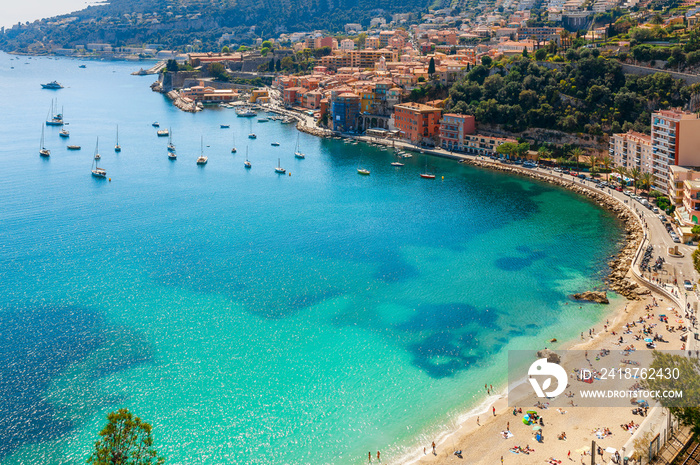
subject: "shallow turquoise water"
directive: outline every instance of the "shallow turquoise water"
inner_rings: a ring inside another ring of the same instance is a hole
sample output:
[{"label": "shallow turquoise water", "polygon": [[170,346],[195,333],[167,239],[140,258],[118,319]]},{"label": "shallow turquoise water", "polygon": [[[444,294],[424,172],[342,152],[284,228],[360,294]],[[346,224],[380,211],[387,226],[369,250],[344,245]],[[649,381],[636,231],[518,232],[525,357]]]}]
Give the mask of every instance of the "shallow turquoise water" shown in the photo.
[{"label": "shallow turquoise water", "polygon": [[[148,87],[154,78],[128,75],[142,64],[90,62],[37,58],[16,60],[3,53],[0,57],[0,135],[0,437],[0,463],[83,463],[109,411],[126,406],[154,426],[157,448],[173,463],[365,463],[367,451],[381,450],[383,459],[394,460],[431,442],[438,432],[451,426],[458,415],[484,399],[483,383],[504,384],[507,348],[541,348],[551,338],[573,338],[603,315],[604,307],[565,305],[570,293],[600,286],[606,258],[617,249],[621,234],[616,220],[593,204],[558,188],[431,158],[437,181],[419,179],[425,160],[417,154],[398,170],[389,165],[392,156],[377,149],[300,136],[306,160],[293,159],[296,129],[275,122],[259,123],[236,117],[232,110],[213,108],[196,115],[180,112]],[[57,128],[45,128],[50,160],[38,157],[39,134],[52,97],[57,97],[69,123],[70,141],[59,140]],[[164,139],[155,136],[154,119],[172,129],[179,159],[168,161]],[[110,182],[93,179],[89,172],[96,136]],[[39,83],[57,79],[67,87],[59,91],[41,90]],[[195,166],[203,135],[209,165]],[[278,156],[291,176],[275,175]],[[369,178],[356,175],[358,163],[373,171]],[[122,153],[112,151],[118,123]],[[243,169],[246,144],[253,169]],[[83,145],[81,152],[66,151],[67,143]],[[253,142],[245,137],[251,129],[259,135]],[[230,153],[234,133],[238,154]]]}]

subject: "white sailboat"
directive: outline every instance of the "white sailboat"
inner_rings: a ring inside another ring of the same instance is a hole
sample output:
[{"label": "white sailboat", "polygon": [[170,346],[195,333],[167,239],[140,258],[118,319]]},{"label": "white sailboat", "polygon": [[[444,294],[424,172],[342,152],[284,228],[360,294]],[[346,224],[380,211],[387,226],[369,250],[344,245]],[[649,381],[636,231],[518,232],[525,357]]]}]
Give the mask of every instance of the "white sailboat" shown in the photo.
[{"label": "white sailboat", "polygon": [[119,144],[119,137],[118,130],[118,126],[117,124],[116,135],[116,143],[114,147],[115,152],[121,152],[121,147]]},{"label": "white sailboat", "polygon": [[50,155],[50,150],[44,147],[44,127],[42,124],[42,132],[41,137],[39,154],[43,157],[49,157]]},{"label": "white sailboat", "polygon": [[99,138],[97,138],[95,153],[93,159],[93,169],[91,170],[92,176],[99,178],[106,178],[106,170],[98,166],[98,161],[100,158],[98,151]]},{"label": "white sailboat", "polygon": [[169,131],[169,139],[167,147],[167,150],[170,152],[175,152],[175,146],[172,142],[172,131]]},{"label": "white sailboat", "polygon": [[428,158],[426,155],[426,160],[425,171],[422,173],[420,175],[421,178],[430,179],[435,179],[435,175],[432,173],[428,171]]},{"label": "white sailboat", "polygon": [[299,148],[299,138],[300,134],[298,131],[297,136],[297,141],[295,150],[294,154],[295,158],[302,159],[306,158],[305,157],[305,154],[300,151]]},{"label": "white sailboat", "polygon": [[280,166],[280,160],[278,157],[278,165],[275,169],[276,174],[277,173],[283,174],[287,171],[285,169]]},{"label": "white sailboat", "polygon": [[231,150],[231,153],[236,153],[237,151],[236,147],[235,146],[235,130],[233,133],[233,146]]},{"label": "white sailboat", "polygon": [[200,155],[197,160],[196,163],[198,165],[205,165],[208,161],[208,157],[204,156],[203,153],[203,136],[202,136],[200,145],[201,147],[200,151],[201,149]]},{"label": "white sailboat", "polygon": [[251,169],[252,165],[249,161],[248,158],[248,146],[246,146],[246,158],[244,164],[245,168],[249,169],[250,167]]}]

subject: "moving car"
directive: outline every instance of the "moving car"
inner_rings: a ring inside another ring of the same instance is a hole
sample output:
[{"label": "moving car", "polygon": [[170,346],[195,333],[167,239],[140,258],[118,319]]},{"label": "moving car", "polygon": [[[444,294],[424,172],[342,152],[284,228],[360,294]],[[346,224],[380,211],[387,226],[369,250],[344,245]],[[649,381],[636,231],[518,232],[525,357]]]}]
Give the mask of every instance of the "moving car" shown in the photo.
[{"label": "moving car", "polygon": [[684,280],[684,284],[683,282],[684,288],[688,291],[692,291],[693,289],[693,284],[688,280]]}]

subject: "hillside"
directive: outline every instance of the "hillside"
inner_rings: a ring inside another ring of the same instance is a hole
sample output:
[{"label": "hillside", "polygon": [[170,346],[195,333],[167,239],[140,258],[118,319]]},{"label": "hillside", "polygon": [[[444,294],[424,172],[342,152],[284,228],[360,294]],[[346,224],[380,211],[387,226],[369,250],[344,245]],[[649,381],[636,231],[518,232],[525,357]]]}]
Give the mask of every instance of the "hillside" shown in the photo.
[{"label": "hillside", "polygon": [[256,37],[267,37],[285,32],[321,30],[341,31],[346,23],[359,23],[367,27],[371,18],[381,16],[390,19],[391,13],[418,12],[425,9],[430,0],[221,0],[114,0],[108,4],[89,7],[74,14],[57,17],[8,30],[0,36],[0,48],[4,50],[21,50],[37,42],[63,47],[71,47],[77,44],[106,42],[115,45],[158,43],[170,48],[191,44],[200,39],[204,50],[215,49],[216,41],[224,32],[235,32],[237,42],[244,43]]}]

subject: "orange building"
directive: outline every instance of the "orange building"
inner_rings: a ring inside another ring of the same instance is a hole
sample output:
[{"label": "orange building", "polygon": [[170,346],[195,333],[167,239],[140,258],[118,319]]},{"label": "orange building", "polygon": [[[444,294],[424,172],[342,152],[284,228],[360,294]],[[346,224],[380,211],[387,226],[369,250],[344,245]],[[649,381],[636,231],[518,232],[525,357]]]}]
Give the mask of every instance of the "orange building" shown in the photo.
[{"label": "orange building", "polygon": [[394,106],[394,114],[395,126],[401,133],[401,137],[409,140],[413,143],[418,143],[426,139],[438,137],[441,115],[441,109],[418,103],[410,102],[408,103],[398,104]]}]

